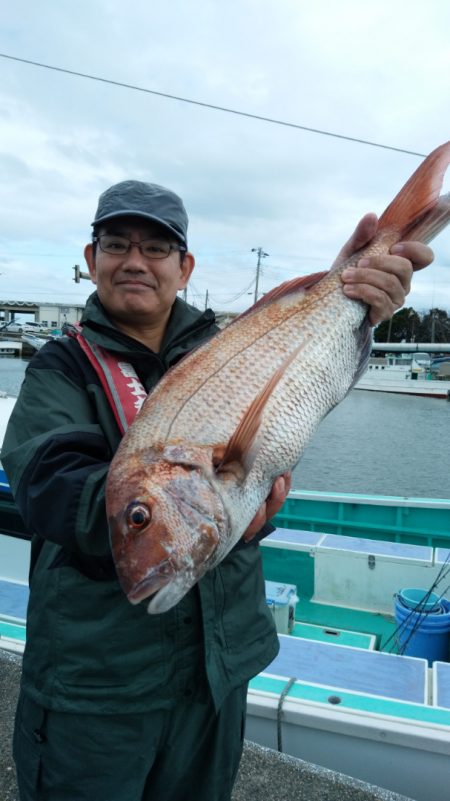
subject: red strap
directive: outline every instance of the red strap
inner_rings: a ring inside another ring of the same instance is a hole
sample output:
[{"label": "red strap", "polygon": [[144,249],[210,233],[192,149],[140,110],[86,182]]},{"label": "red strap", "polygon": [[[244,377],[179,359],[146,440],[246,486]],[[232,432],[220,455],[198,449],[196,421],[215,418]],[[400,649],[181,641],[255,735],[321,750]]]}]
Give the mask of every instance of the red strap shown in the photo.
[{"label": "red strap", "polygon": [[77,325],[67,329],[67,334],[76,338],[80,346],[86,355],[99,377],[107,398],[114,413],[118,425],[123,435],[131,424],[147,396],[147,393],[131,364],[121,360],[115,355],[103,347],[87,341],[82,334],[81,328]]}]

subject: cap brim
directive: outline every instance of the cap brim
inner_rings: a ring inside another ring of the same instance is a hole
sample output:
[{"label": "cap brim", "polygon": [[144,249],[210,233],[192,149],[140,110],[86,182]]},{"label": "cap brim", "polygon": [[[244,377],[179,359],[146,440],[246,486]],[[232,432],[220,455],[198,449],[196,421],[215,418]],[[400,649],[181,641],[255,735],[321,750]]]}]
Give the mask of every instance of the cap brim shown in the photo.
[{"label": "cap brim", "polygon": [[138,217],[149,220],[156,223],[166,230],[171,232],[176,237],[177,241],[187,247],[187,242],[183,234],[182,234],[163,220],[155,215],[152,215],[141,211],[126,209],[103,215],[96,219],[91,224],[92,227],[97,226],[106,221],[120,217]]}]

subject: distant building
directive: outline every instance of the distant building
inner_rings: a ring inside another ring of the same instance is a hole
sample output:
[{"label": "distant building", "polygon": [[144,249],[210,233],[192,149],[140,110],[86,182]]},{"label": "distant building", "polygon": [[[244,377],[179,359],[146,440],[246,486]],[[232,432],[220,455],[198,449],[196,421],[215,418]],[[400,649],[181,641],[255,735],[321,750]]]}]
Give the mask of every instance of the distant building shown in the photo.
[{"label": "distant building", "polygon": [[[60,329],[66,323],[74,323],[80,321],[85,305],[74,305],[45,302],[33,302],[14,300],[0,300],[0,324],[8,323],[18,318],[22,321],[25,314],[26,316],[26,321],[33,321],[42,324],[50,329]],[[217,311],[216,314],[217,325],[221,328],[225,327],[240,313],[234,312]]]},{"label": "distant building", "polygon": [[73,323],[79,321],[84,309],[84,305],[72,305],[44,302],[46,303],[12,300],[0,300],[0,320],[5,323],[9,322],[22,315],[27,315],[27,320],[29,315],[34,315],[34,321],[41,323],[50,329],[60,329],[65,322]]}]

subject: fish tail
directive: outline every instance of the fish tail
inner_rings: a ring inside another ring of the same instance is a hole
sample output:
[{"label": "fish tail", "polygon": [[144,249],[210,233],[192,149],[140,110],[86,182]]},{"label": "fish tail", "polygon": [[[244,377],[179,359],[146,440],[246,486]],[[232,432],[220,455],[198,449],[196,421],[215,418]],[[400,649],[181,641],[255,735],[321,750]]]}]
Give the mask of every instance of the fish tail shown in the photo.
[{"label": "fish tail", "polygon": [[439,197],[446,170],[450,162],[450,140],[436,149],[424,160],[380,217],[378,230],[393,227],[399,231],[402,239],[415,239],[425,242],[430,241],[450,221],[450,195]]},{"label": "fish tail", "polygon": [[430,242],[450,221],[450,193],[440,197],[435,207],[428,211],[406,231],[406,235],[402,237],[405,240],[412,239],[426,243]]}]

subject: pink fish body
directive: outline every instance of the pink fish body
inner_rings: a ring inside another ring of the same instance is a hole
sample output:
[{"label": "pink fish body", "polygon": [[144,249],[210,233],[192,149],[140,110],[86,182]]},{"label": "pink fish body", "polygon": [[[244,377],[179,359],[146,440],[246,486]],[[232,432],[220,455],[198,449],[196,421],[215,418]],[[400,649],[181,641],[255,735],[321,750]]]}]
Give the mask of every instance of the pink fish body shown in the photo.
[{"label": "pink fish body", "polygon": [[151,596],[149,613],[164,612],[174,606],[206,571],[216,566],[236,544],[268,494],[275,477],[294,467],[323,417],[343,399],[365,369],[371,348],[371,333],[364,304],[346,298],[342,290],[341,273],[365,255],[386,254],[394,243],[408,238],[429,241],[450,221],[450,195],[438,198],[450,156],[450,141],[428,156],[380,218],[378,232],[370,244],[343,263],[334,265],[328,272],[290,281],[272,291],[234,322],[171,369],[150,394],[115,455],[108,475],[106,500],[113,555],[121,584],[132,604]]}]

